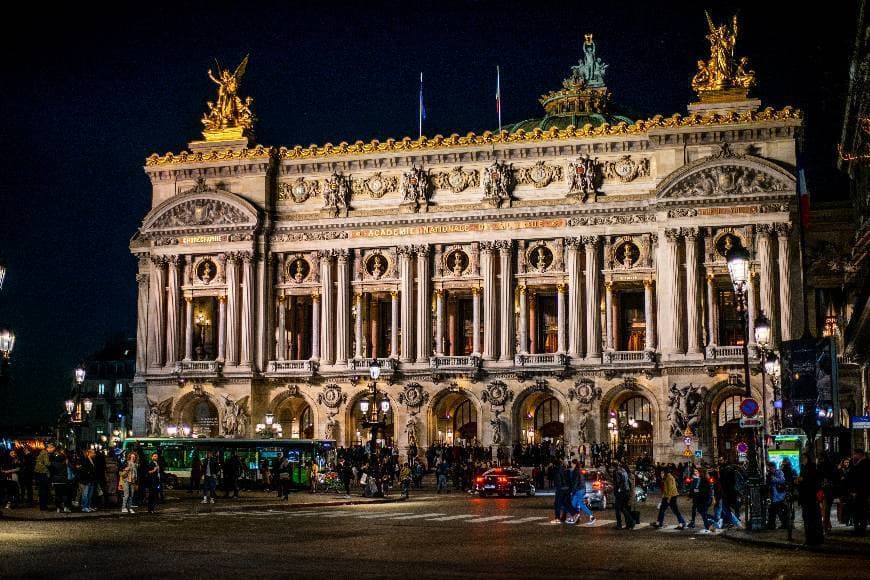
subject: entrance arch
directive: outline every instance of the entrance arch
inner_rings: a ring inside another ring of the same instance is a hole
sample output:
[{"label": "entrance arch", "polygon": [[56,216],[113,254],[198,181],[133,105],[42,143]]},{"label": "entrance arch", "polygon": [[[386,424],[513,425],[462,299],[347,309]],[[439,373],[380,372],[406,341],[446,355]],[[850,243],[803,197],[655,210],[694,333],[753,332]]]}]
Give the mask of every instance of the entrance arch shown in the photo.
[{"label": "entrance arch", "polygon": [[311,439],[315,438],[315,428],[312,408],[304,398],[300,397],[289,397],[278,405],[274,413],[276,423],[281,424],[284,436],[293,439]]},{"label": "entrance arch", "polygon": [[515,442],[526,444],[536,444],[547,442],[558,446],[564,444],[565,438],[565,407],[559,399],[553,393],[549,391],[531,391],[516,404],[515,431]]},{"label": "entrance arch", "polygon": [[462,445],[470,445],[474,442],[480,440],[479,423],[479,415],[476,403],[464,392],[447,390],[437,395],[430,407],[429,430],[429,440],[431,444]]},{"label": "entrance arch", "polygon": [[217,406],[206,396],[200,396],[189,400],[182,406],[178,416],[182,425],[189,425],[191,428],[191,434],[195,437],[216,437],[220,435],[220,415]]},{"label": "entrance arch", "polygon": [[746,398],[744,390],[739,388],[726,388],[721,390],[713,400],[713,410],[711,423],[712,439],[712,448],[720,459],[736,462],[738,461],[738,454],[737,447],[740,442],[749,442],[753,435],[752,429],[740,429],[739,420],[742,415],[740,408],[742,401]]},{"label": "entrance arch", "polygon": [[621,457],[632,464],[640,460],[652,462],[654,457],[656,418],[656,408],[652,400],[633,382],[629,388],[624,387],[619,389],[602,409],[606,414],[602,426],[610,446],[616,456]]}]

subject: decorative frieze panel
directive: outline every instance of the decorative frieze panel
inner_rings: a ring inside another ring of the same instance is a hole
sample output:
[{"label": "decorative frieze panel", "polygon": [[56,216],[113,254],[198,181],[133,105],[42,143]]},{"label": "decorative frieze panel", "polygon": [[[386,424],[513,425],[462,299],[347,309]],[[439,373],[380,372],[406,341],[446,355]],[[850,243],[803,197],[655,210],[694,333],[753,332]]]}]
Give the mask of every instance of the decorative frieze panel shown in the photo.
[{"label": "decorative frieze panel", "polygon": [[375,173],[366,177],[352,180],[352,191],[355,196],[368,196],[375,199],[380,199],[386,194],[394,192],[398,190],[398,177],[394,175],[384,175],[380,172]]},{"label": "decorative frieze panel", "polygon": [[323,206],[321,212],[325,217],[331,217],[346,216],[347,214],[350,197],[350,178],[342,173],[333,173],[331,177],[324,182],[323,187]]},{"label": "decorative frieze panel", "polygon": [[480,185],[480,173],[477,169],[467,170],[463,170],[461,166],[457,166],[448,171],[435,172],[431,174],[431,181],[435,189],[445,190],[449,190],[455,193],[459,193],[471,187],[476,187]]},{"label": "decorative frieze panel", "polygon": [[510,206],[511,197],[514,186],[512,164],[498,161],[494,163],[485,169],[482,178],[482,183],[484,191],[483,202],[488,205],[497,208],[505,206]]},{"label": "decorative frieze panel", "polygon": [[544,188],[562,179],[562,166],[548,164],[543,161],[539,161],[530,167],[519,168],[515,173],[516,177],[516,183],[520,185],[532,185],[536,188]]},{"label": "decorative frieze panel", "polygon": [[191,199],[191,200],[180,203],[169,209],[151,224],[152,228],[162,229],[179,227],[200,226],[235,225],[250,223],[249,217],[239,209],[225,202],[214,199]]},{"label": "decorative frieze panel", "polygon": [[294,203],[301,204],[313,197],[320,195],[321,185],[319,181],[315,180],[307,180],[302,176],[291,182],[283,182],[278,184],[278,201],[293,201]]},{"label": "decorative frieze panel", "polygon": [[656,216],[652,213],[646,214],[634,214],[618,215],[596,216],[579,216],[570,218],[566,221],[568,226],[616,225],[641,224],[651,223],[656,221]]},{"label": "decorative frieze panel", "polygon": [[650,177],[650,159],[647,157],[643,157],[637,160],[633,159],[631,155],[626,155],[616,160],[609,160],[602,163],[602,177],[605,182],[611,182],[628,183],[638,178]]},{"label": "decorative frieze panel", "polygon": [[601,163],[596,159],[591,159],[588,154],[579,157],[568,163],[565,179],[568,187],[568,197],[578,199],[582,202],[585,202],[590,194],[594,196],[601,184],[602,179],[601,170]]},{"label": "decorative frieze panel", "polygon": [[422,168],[414,166],[409,170],[402,174],[401,192],[403,199],[401,206],[404,211],[416,212],[427,207],[429,203],[429,198],[431,190],[429,176]]}]

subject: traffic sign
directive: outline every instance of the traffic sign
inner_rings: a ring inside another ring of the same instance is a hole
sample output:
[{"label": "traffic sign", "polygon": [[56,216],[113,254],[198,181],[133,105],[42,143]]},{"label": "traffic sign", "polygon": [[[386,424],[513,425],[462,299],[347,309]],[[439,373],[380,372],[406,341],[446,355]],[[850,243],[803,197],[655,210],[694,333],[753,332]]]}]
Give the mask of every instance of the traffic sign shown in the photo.
[{"label": "traffic sign", "polygon": [[763,425],[763,419],[760,417],[742,417],[739,421],[740,428],[761,428]]},{"label": "traffic sign", "polygon": [[701,459],[703,455],[702,450],[699,449],[694,452],[694,454],[697,459]]},{"label": "traffic sign", "polygon": [[749,448],[747,443],[742,441],[737,444],[737,447],[738,453],[743,454],[747,453]]},{"label": "traffic sign", "polygon": [[692,445],[693,441],[692,437],[687,437],[689,436],[685,437],[684,438],[684,443],[686,446],[690,446]]},{"label": "traffic sign", "polygon": [[853,416],[851,419],[852,429],[870,429],[870,416]]},{"label": "traffic sign", "polygon": [[755,399],[751,398],[746,398],[741,402],[740,409],[743,416],[748,418],[755,417],[759,411],[759,404]]},{"label": "traffic sign", "polygon": [[692,450],[688,447],[684,450],[683,455],[683,456],[687,457],[691,457],[692,455]]}]

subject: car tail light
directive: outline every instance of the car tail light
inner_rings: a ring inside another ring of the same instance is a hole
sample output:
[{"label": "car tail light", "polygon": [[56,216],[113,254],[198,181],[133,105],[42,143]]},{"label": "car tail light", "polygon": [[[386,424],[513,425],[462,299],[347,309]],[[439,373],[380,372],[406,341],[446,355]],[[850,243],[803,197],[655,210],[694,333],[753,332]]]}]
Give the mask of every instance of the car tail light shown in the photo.
[{"label": "car tail light", "polygon": [[687,477],[686,479],[685,477],[685,483],[687,484],[691,483],[692,479],[692,478]]},{"label": "car tail light", "polygon": [[499,483],[506,483],[507,481],[507,477],[503,476],[499,476],[497,479]]},{"label": "car tail light", "polygon": [[584,476],[585,475],[587,474],[587,471],[584,469],[582,469],[581,472]]},{"label": "car tail light", "polygon": [[715,484],[715,479],[714,477],[710,477],[709,479],[709,483],[711,484]]},{"label": "car tail light", "polygon": [[593,484],[593,489],[598,490],[602,489],[602,485],[600,481],[595,481]]},{"label": "car tail light", "polygon": [[484,482],[484,478],[482,477],[477,477],[475,481],[479,484]]}]

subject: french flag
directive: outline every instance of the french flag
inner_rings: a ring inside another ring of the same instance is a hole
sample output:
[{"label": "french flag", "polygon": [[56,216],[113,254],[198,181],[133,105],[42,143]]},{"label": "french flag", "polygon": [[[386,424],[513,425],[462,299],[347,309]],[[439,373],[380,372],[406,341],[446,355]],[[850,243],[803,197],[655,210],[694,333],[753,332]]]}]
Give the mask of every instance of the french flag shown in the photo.
[{"label": "french flag", "polygon": [[799,202],[799,207],[801,222],[804,229],[808,229],[810,224],[810,198],[806,183],[805,170],[799,165],[797,179],[797,191]]},{"label": "french flag", "polygon": [[500,89],[500,69],[497,65],[497,74],[496,99],[496,106],[498,118],[499,132],[501,132],[502,128],[501,104]]}]

